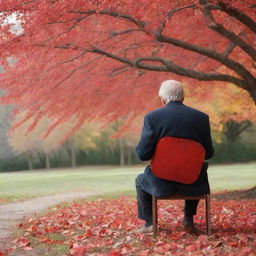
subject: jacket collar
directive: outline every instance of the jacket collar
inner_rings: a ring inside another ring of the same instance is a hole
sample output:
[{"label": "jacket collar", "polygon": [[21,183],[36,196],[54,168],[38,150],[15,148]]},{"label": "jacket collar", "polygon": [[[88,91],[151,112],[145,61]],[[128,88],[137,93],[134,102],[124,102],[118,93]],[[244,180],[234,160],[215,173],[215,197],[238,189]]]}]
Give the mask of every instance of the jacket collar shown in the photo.
[{"label": "jacket collar", "polygon": [[170,101],[164,106],[166,107],[179,106],[183,105],[183,103],[179,101]]}]

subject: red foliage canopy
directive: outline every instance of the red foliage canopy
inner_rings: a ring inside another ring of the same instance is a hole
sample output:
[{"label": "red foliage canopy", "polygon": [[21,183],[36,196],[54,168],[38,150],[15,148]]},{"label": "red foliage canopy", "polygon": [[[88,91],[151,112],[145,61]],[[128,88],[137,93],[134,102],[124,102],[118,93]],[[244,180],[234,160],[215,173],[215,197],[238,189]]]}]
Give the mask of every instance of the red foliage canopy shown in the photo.
[{"label": "red foliage canopy", "polygon": [[[0,48],[1,60],[6,72],[1,75],[1,87],[7,90],[7,94],[1,101],[5,103],[14,103],[23,109],[28,110],[26,118],[34,117],[34,126],[40,118],[45,115],[55,120],[50,129],[75,115],[77,121],[73,129],[77,128],[86,120],[104,120],[108,122],[125,115],[129,122],[139,114],[153,107],[154,103],[151,96],[156,95],[156,88],[163,79],[173,77],[182,76],[202,81],[215,81],[232,83],[248,92],[256,103],[256,90],[255,67],[256,51],[255,46],[256,19],[255,0],[199,0],[170,1],[120,0],[111,1],[59,0],[26,1],[6,0],[0,4],[2,22]],[[14,66],[10,56],[18,60]],[[16,25],[10,24],[15,17]]]}]

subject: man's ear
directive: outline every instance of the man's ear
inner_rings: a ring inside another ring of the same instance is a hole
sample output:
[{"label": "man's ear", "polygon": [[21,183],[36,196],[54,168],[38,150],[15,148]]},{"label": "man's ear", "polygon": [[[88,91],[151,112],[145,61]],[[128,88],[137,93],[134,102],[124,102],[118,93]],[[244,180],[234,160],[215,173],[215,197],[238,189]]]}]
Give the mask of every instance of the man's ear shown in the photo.
[{"label": "man's ear", "polygon": [[166,104],[165,100],[160,96],[159,97],[163,106],[167,105]]}]

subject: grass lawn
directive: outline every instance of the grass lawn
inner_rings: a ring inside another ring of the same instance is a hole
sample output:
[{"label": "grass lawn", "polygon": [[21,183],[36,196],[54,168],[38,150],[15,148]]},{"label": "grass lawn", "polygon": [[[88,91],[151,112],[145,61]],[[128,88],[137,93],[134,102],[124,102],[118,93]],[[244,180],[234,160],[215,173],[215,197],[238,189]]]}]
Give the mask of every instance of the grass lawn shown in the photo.
[{"label": "grass lawn", "polygon": [[[75,169],[65,169],[26,171],[4,173],[0,173],[0,203],[16,200],[59,193],[64,193],[70,191],[77,191],[86,190],[103,192],[101,194],[109,194],[113,195],[118,194],[135,194],[134,185],[135,177],[144,170],[144,166],[140,165],[140,166],[125,167],[103,166],[92,166],[82,167]],[[212,192],[218,192],[226,190],[246,189],[256,185],[256,163],[249,163],[247,164],[217,165],[211,166],[208,171]]]},{"label": "grass lawn", "polygon": [[[0,204],[6,202],[14,200],[19,200],[34,197],[66,192],[86,190],[97,191],[102,192],[102,195],[91,196],[85,200],[95,200],[103,195],[112,198],[118,197],[123,194],[128,195],[135,195],[134,181],[137,175],[143,171],[144,166],[140,166],[123,167],[105,166],[90,166],[73,169],[65,169],[26,171],[7,173],[0,173]],[[256,163],[249,163],[247,164],[219,165],[210,166],[208,173],[212,192],[220,192],[226,190],[233,190],[250,188],[256,184]],[[36,251],[35,255],[59,256],[68,254],[70,248],[65,244],[45,244],[34,237],[29,235],[27,237]],[[59,234],[49,232],[46,236],[53,240],[63,240],[68,239]],[[13,255],[23,255],[23,249],[18,248]],[[24,237],[24,230],[17,230],[17,237]],[[82,205],[84,204],[84,199],[79,200]],[[75,234],[79,234],[80,230],[75,230]],[[70,206],[66,203],[63,203],[62,206]],[[102,201],[93,201],[99,203]]]}]

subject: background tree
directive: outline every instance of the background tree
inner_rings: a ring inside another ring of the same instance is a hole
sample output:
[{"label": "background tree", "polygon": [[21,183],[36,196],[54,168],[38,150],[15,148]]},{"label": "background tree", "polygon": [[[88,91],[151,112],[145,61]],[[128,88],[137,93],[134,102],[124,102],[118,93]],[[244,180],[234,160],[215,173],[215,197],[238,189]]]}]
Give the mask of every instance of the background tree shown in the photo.
[{"label": "background tree", "polygon": [[237,140],[239,137],[239,135],[251,126],[252,126],[252,122],[249,120],[239,122],[239,123],[233,120],[230,120],[225,123],[224,132],[224,133],[226,137],[229,142],[233,142]]},{"label": "background tree", "polygon": [[250,99],[248,93],[235,86],[231,84],[226,84],[220,83],[205,91],[202,85],[197,86],[196,91],[192,90],[186,91],[186,104],[193,106],[206,112],[210,115],[211,119],[212,129],[216,131],[219,136],[215,136],[215,140],[220,142],[223,134],[227,140],[231,142],[239,138],[239,135],[251,126],[256,123],[256,107],[254,103]]},{"label": "background tree", "polygon": [[0,139],[1,143],[0,152],[0,159],[6,159],[11,157],[15,155],[15,154],[8,142],[8,136],[7,134],[11,126],[11,121],[10,119],[12,108],[11,106],[2,105],[1,107],[0,105]]},{"label": "background tree", "polygon": [[[41,160],[41,156],[43,156],[45,160],[45,168],[48,169],[50,168],[50,155],[52,152],[57,150],[61,143],[61,141],[65,135],[70,129],[71,124],[67,123],[63,124],[61,128],[55,130],[51,133],[45,139],[43,138],[45,131],[50,125],[52,121],[44,117],[39,121],[35,127],[30,125],[34,125],[31,120],[21,124],[20,126],[9,135],[10,144],[15,151],[19,154],[23,154],[27,158],[28,164],[29,169],[33,169],[33,165]],[[21,113],[16,116],[16,121],[22,119],[25,113]]]},{"label": "background tree", "polygon": [[86,153],[87,151],[91,149],[95,149],[97,146],[96,142],[99,137],[101,137],[101,133],[99,132],[99,128],[97,128],[97,124],[91,125],[85,124],[84,126],[80,128],[77,132],[67,139],[64,144],[65,149],[67,147],[70,154],[71,164],[72,168],[77,166],[76,156],[79,151],[80,150]]},{"label": "background tree", "polygon": [[[114,160],[113,155],[120,154],[118,139],[114,137],[118,131],[111,126],[107,128],[103,129],[101,124],[97,123],[89,124],[85,124],[71,136],[67,138],[66,137],[67,132],[71,129],[72,123],[70,122],[62,124],[62,126],[54,130],[44,139],[44,136],[48,126],[53,122],[46,118],[42,118],[31,131],[31,127],[32,121],[23,123],[9,135],[9,140],[11,145],[18,155],[26,159],[29,170],[39,166],[43,158],[44,162],[44,167],[48,169],[52,167],[51,163],[55,166],[65,166],[69,161],[69,166],[76,167],[81,156],[83,157],[83,163],[89,162],[92,160],[90,156],[91,153],[96,153],[98,159],[96,163],[98,164],[106,162],[113,163]],[[127,162],[131,163],[132,158],[129,145],[128,144],[129,138],[121,138],[124,142],[123,154],[123,164]],[[24,113],[16,116],[16,119],[21,119]],[[55,164],[57,160],[57,165]]]}]

